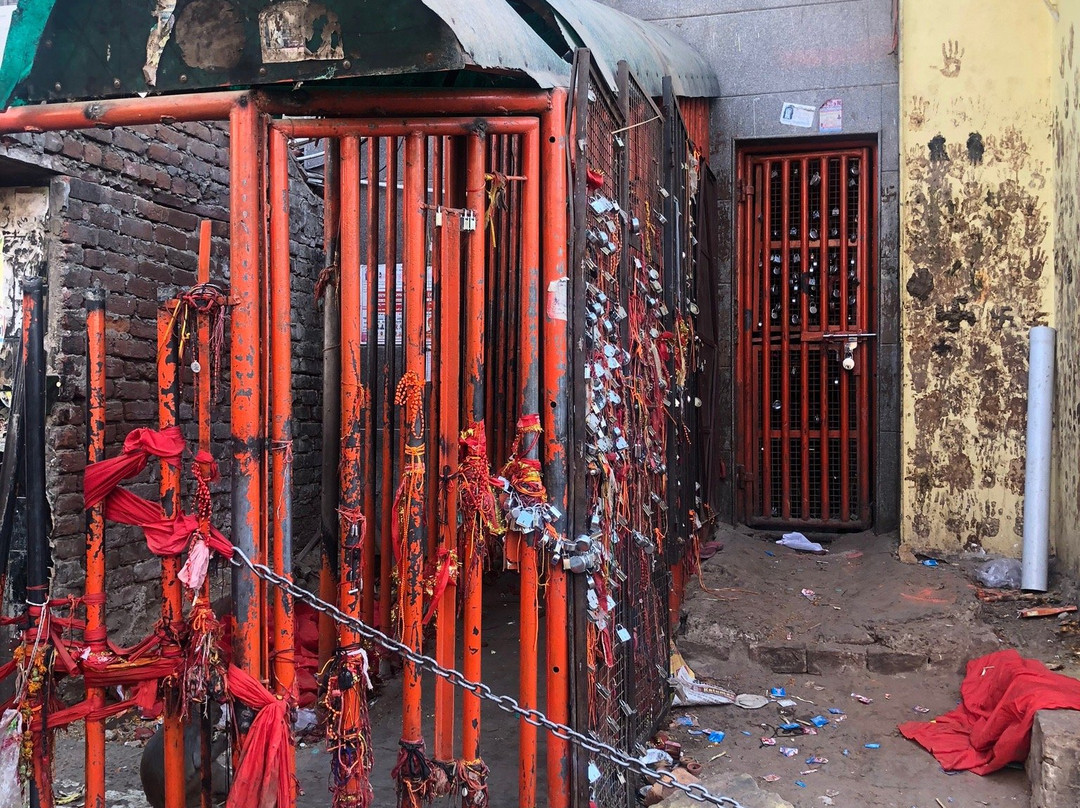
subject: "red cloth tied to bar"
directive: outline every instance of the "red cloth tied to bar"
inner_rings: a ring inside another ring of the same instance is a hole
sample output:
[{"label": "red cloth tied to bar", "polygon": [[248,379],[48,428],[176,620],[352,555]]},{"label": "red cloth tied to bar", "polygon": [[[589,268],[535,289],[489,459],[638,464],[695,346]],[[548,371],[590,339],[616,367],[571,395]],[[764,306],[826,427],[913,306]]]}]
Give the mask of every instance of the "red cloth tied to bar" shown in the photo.
[{"label": "red cloth tied to bar", "polygon": [[[199,530],[198,517],[180,511],[173,517],[167,517],[161,506],[119,487],[120,483],[140,473],[145,467],[151,454],[172,465],[179,465],[185,444],[179,427],[170,427],[160,431],[141,428],[133,430],[125,441],[123,452],[116,457],[88,465],[84,473],[84,506],[88,509],[103,502],[104,517],[112,521],[142,527],[150,551],[159,556],[178,555],[186,550],[191,536]],[[232,543],[219,531],[212,527],[207,541],[211,549],[226,558],[232,557]]]},{"label": "red cloth tied to bar", "polygon": [[290,764],[291,731],[288,714],[288,702],[271,694],[258,681],[236,666],[229,666],[227,686],[231,696],[258,711],[245,740],[240,761],[227,801],[227,808],[283,808],[293,804],[294,773]]},{"label": "red cloth tied to bar", "polygon": [[1080,681],[1048,670],[1040,661],[1022,658],[1015,650],[1004,650],[970,661],[961,688],[961,702],[957,708],[931,722],[907,722],[899,726],[900,733],[929,750],[946,771],[969,770],[980,775],[988,774],[1014,762],[1022,761],[1027,757],[1035,712],[1044,709],[1065,709],[1080,710]]}]

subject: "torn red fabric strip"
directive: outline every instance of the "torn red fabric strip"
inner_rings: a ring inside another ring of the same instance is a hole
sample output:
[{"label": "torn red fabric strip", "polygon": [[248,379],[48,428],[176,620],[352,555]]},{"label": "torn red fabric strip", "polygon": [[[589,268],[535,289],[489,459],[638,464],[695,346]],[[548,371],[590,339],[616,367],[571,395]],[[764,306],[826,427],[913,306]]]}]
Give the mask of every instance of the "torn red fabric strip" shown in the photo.
[{"label": "torn red fabric strip", "polygon": [[96,505],[121,482],[138,474],[146,467],[150,455],[154,455],[173,465],[178,465],[185,446],[183,436],[179,427],[170,427],[159,431],[143,428],[134,429],[126,437],[121,455],[88,465],[84,474],[84,507],[88,509]]},{"label": "torn red fabric strip", "polygon": [[1035,712],[1045,709],[1063,709],[1080,710],[1080,681],[1049,671],[1040,661],[1022,658],[1014,649],[998,652],[970,661],[961,688],[961,703],[956,709],[930,722],[908,722],[898,726],[901,733],[930,751],[946,771],[969,770],[982,776],[1027,758]]},{"label": "torn red fabric strip", "polygon": [[274,808],[293,804],[294,774],[289,750],[292,741],[288,713],[288,702],[272,694],[250,675],[235,666],[230,666],[227,677],[227,685],[230,695],[258,711],[245,740],[239,765],[228,797],[227,808]]}]

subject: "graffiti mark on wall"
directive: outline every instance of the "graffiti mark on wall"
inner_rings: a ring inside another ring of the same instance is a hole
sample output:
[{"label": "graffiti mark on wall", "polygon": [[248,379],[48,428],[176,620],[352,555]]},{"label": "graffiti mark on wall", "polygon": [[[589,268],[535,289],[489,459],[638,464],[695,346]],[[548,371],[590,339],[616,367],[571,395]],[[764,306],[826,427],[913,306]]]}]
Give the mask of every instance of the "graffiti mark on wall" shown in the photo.
[{"label": "graffiti mark on wall", "polygon": [[[912,489],[911,522],[914,541],[951,539],[959,546],[974,547],[1008,529],[1022,530],[1021,506],[1000,504],[1022,501],[1028,328],[1048,322],[1043,303],[1049,261],[1043,247],[1049,224],[1045,203],[1030,189],[1032,175],[1044,175],[1047,168],[1033,158],[1024,132],[1007,127],[991,136],[972,132],[965,143],[948,143],[940,133],[925,146],[911,146],[904,158],[911,181],[905,201],[907,212],[905,248],[911,272],[905,285],[909,298],[904,317],[910,348],[908,371],[913,398],[914,432],[907,448]],[[1008,465],[1010,458],[1020,458],[1018,471]]]},{"label": "graffiti mark on wall", "polygon": [[956,40],[949,40],[942,44],[942,49],[943,65],[937,69],[944,76],[948,78],[954,78],[959,75],[961,68],[962,61],[965,51]]}]

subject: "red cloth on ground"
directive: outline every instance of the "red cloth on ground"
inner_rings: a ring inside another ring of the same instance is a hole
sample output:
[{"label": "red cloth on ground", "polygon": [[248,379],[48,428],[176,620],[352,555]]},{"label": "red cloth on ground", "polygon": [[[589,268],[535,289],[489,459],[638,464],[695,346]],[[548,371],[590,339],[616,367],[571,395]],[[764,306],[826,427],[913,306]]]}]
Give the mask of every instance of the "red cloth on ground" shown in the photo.
[{"label": "red cloth on ground", "polygon": [[1023,658],[1014,650],[1005,650],[970,661],[961,688],[961,703],[956,709],[930,722],[908,722],[898,726],[901,733],[930,751],[946,771],[969,770],[981,775],[993,772],[1013,762],[1023,761],[1027,756],[1035,713],[1042,709],[1080,709],[1080,681],[1050,671],[1039,661]]},{"label": "red cloth on ground", "polygon": [[97,504],[121,482],[138,474],[146,467],[150,454],[154,455],[173,465],[177,465],[186,445],[179,427],[170,427],[160,431],[143,428],[133,429],[126,438],[121,455],[86,466],[84,480],[84,507],[88,509]]},{"label": "red cloth on ground", "polygon": [[245,740],[240,761],[227,801],[227,808],[284,808],[293,804],[294,773],[290,765],[291,731],[288,714],[288,702],[273,695],[251,676],[235,666],[229,666],[227,685],[231,696],[258,711]]}]

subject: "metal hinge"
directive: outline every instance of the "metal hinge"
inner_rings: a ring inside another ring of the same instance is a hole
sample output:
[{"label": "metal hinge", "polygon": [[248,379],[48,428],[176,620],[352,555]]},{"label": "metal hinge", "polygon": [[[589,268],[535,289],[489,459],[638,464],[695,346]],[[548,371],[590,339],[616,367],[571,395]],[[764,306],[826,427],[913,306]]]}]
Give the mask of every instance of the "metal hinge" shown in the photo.
[{"label": "metal hinge", "polygon": [[739,198],[739,202],[745,202],[748,198],[753,197],[755,193],[755,189],[753,184],[749,182],[744,183],[740,183],[738,188]]}]

